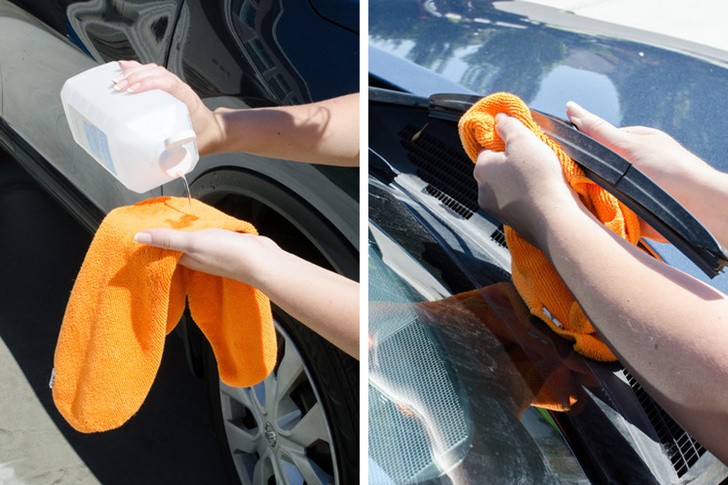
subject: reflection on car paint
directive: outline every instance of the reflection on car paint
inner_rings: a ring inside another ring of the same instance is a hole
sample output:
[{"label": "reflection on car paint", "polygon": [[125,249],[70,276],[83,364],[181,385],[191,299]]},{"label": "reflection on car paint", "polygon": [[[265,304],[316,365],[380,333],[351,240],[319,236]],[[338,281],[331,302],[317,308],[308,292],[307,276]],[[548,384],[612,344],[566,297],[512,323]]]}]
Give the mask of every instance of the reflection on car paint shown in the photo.
[{"label": "reflection on car paint", "polygon": [[234,39],[241,53],[248,62],[249,66],[262,85],[268,87],[268,95],[279,104],[299,104],[311,99],[306,83],[287,58],[278,42],[275,27],[283,13],[283,4],[278,0],[273,0],[254,2],[250,0],[233,0],[229,9],[225,9],[226,21],[232,26],[235,33]]},{"label": "reflection on car paint", "polygon": [[126,3],[122,6],[116,2],[108,2],[104,0],[96,0],[89,2],[78,2],[69,4],[66,9],[70,29],[93,58],[99,62],[104,63],[121,59],[141,59],[145,62],[165,63],[168,46],[171,40],[177,8],[176,1],[133,3]]}]

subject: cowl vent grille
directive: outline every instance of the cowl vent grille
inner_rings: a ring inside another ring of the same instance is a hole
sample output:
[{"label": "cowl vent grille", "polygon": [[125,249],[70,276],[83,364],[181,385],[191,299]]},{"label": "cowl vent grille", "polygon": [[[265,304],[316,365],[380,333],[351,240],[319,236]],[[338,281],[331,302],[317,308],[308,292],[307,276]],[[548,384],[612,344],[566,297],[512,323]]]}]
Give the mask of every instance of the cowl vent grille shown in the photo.
[{"label": "cowl vent grille", "polygon": [[473,177],[473,164],[462,149],[457,150],[428,133],[426,128],[418,127],[408,124],[400,131],[401,143],[407,152],[409,161],[417,167],[417,175],[430,186],[431,195],[440,194],[439,198],[443,201],[443,194],[453,199],[446,204],[468,220],[479,208],[477,198],[477,184]]},{"label": "cowl vent grille", "polygon": [[657,433],[660,441],[670,459],[678,477],[682,477],[698,460],[706,451],[704,447],[693,438],[676,423],[648,394],[639,384],[632,375],[625,370],[624,374],[628,383],[633,390]]}]

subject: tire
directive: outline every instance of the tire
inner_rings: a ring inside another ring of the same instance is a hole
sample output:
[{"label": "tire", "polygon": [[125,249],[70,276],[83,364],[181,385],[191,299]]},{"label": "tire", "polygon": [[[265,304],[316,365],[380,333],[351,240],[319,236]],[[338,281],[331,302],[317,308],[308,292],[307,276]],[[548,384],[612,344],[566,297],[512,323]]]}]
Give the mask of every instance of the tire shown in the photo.
[{"label": "tire", "polygon": [[[260,384],[247,388],[231,388],[220,381],[211,348],[207,347],[205,366],[214,427],[230,483],[255,484],[347,484],[359,482],[358,383],[358,362],[342,352],[274,306],[278,345],[278,362],[273,372]],[[287,384],[281,393],[281,380]]]}]

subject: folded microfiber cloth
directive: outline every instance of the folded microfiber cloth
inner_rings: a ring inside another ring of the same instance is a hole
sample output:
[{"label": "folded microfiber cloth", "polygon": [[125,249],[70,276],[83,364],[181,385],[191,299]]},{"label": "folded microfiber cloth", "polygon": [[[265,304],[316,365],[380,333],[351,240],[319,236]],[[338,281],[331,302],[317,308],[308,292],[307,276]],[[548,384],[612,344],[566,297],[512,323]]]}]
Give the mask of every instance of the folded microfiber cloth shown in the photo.
[{"label": "folded microfiber cloth", "polygon": [[126,422],[140,407],[148,393],[159,367],[166,335],[172,331],[182,316],[187,296],[192,317],[209,341],[215,354],[221,379],[230,386],[251,386],[263,380],[275,366],[277,352],[276,337],[268,298],[256,289],[240,282],[195,271],[176,264],[183,253],[135,243],[132,237],[141,230],[158,227],[190,231],[207,228],[220,228],[243,233],[258,234],[253,225],[227,215],[199,201],[185,198],[160,197],[112,210],[103,221],[93,239],[72,290],[61,327],[54,358],[53,399],[60,413],[78,431],[89,433],[114,429]]},{"label": "folded microfiber cloth", "polygon": [[[510,93],[496,93],[482,99],[473,105],[460,119],[459,132],[462,144],[469,157],[474,163],[481,149],[504,151],[505,147],[495,128],[495,116],[499,113],[504,113],[519,120],[552,149],[561,163],[564,175],[573,190],[578,193],[581,201],[605,226],[635,246],[641,238],[640,220],[636,214],[585,176],[580,167],[552,140],[541,129],[533,120],[529,109],[523,101]],[[512,228],[506,226],[504,232],[512,258],[512,273],[514,285],[528,306],[531,312],[545,322],[558,334],[574,341],[574,350],[588,357],[600,361],[613,361],[617,358],[601,340],[566,285],[542,252],[522,239]]]}]

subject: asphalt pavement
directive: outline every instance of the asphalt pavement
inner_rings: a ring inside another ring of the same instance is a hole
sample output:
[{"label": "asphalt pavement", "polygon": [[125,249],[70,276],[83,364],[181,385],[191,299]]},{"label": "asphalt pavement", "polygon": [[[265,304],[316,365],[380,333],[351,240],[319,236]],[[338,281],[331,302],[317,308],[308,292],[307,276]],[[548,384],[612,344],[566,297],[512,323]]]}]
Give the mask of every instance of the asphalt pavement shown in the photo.
[{"label": "asphalt pavement", "polygon": [[83,434],[72,429],[55,409],[48,386],[56,341],[70,290],[91,239],[90,235],[51,198],[17,165],[0,155],[0,318],[0,484],[14,485],[37,484],[149,484],[226,483],[209,415],[206,385],[188,370],[181,341],[174,333],[167,338],[162,363],[150,394],[137,415],[119,429],[103,433]]}]

